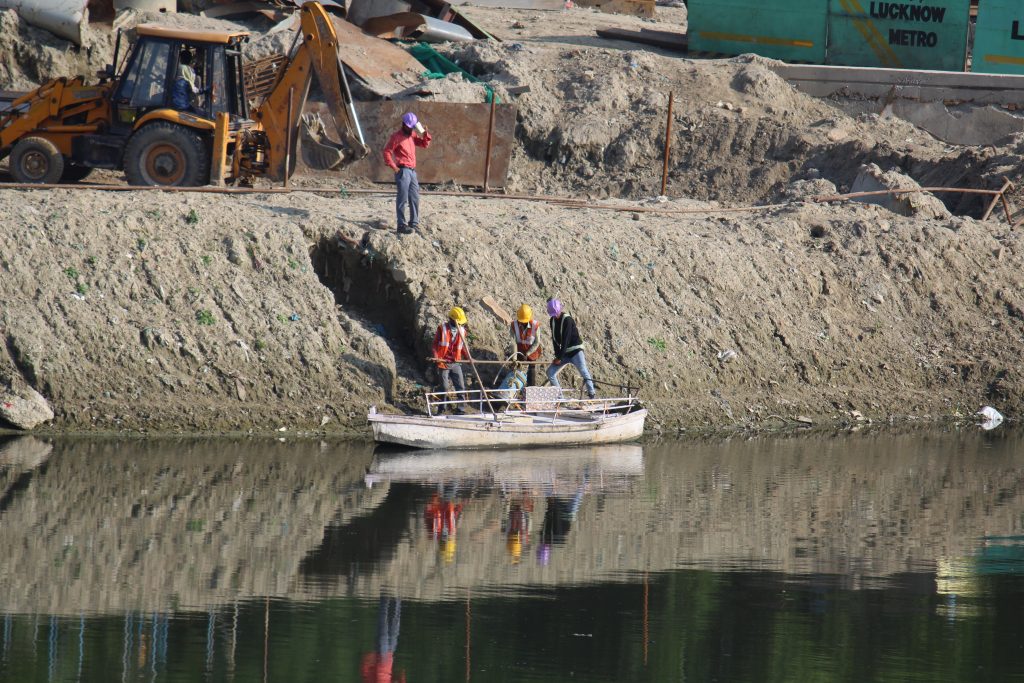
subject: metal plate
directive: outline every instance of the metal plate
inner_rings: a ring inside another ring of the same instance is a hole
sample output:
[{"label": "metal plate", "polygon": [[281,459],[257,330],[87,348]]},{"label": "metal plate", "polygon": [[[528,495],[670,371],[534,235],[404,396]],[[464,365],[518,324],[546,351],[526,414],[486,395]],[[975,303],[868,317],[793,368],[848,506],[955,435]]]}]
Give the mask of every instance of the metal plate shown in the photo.
[{"label": "metal plate", "polygon": [[404,90],[420,81],[425,69],[416,59],[403,49],[385,40],[366,34],[358,27],[343,19],[331,16],[331,19],[338,37],[339,45],[339,55],[343,63],[364,82],[371,91],[382,96],[389,96]]},{"label": "metal plate", "polygon": [[963,71],[966,57],[970,0],[829,0],[829,43],[827,49],[827,63],[841,65],[956,71]]},{"label": "metal plate", "polygon": [[690,51],[726,54],[753,53],[790,62],[822,63],[825,58],[827,15],[827,6],[819,0],[688,0],[688,23],[689,47]]},{"label": "metal plate", "polygon": [[1024,11],[1022,11],[1020,0],[986,0],[979,5],[975,36],[971,71],[985,73],[1024,74]]},{"label": "metal plate", "polygon": [[[383,163],[382,150],[390,136],[398,128],[401,117],[406,111],[413,111],[422,119],[432,135],[430,148],[417,148],[417,173],[420,183],[431,184],[451,182],[469,186],[482,186],[485,167],[490,105],[407,101],[356,102],[356,108],[365,139],[372,152],[368,157],[351,165],[342,172],[343,177],[362,178],[378,182],[394,183],[394,173]],[[489,180],[489,187],[503,187],[507,179],[514,138],[516,119],[516,105],[500,104],[495,107],[495,121]],[[307,111],[322,111],[325,105],[307,105]]]}]

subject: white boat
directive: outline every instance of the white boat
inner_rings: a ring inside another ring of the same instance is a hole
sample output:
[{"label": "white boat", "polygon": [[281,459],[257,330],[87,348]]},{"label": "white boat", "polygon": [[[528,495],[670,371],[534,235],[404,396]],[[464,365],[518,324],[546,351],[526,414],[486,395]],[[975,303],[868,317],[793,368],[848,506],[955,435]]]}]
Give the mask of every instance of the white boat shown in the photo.
[{"label": "white boat", "polygon": [[[576,446],[620,443],[638,439],[642,434],[647,412],[634,397],[583,399],[566,398],[559,389],[552,387],[527,387],[521,396],[512,397],[500,390],[458,392],[454,397],[443,393],[427,393],[427,415],[381,414],[372,406],[368,417],[376,442],[420,448],[433,449],[531,448],[551,446]],[[465,414],[436,414],[441,409],[468,408],[473,408]]]}]

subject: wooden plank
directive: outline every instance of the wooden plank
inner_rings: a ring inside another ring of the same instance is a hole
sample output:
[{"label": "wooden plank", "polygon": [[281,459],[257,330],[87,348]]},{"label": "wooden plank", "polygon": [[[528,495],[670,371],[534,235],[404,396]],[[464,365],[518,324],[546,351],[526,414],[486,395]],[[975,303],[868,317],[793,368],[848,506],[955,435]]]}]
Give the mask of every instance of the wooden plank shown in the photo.
[{"label": "wooden plank", "polygon": [[511,326],[513,321],[511,315],[494,299],[488,295],[481,298],[481,305],[490,312],[507,326]]},{"label": "wooden plank", "polygon": [[600,37],[608,39],[628,41],[680,52],[687,52],[688,48],[687,34],[674,32],[644,29],[639,31],[611,27],[596,30],[596,34]]}]

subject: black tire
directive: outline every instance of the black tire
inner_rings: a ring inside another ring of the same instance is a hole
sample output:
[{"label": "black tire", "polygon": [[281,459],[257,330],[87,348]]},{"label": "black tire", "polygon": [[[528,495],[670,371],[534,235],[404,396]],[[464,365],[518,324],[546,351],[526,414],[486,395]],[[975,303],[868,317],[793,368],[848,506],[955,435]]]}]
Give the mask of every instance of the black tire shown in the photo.
[{"label": "black tire", "polygon": [[18,183],[53,184],[59,182],[64,172],[65,166],[64,157],[53,143],[45,138],[37,137],[27,137],[16,143],[11,151],[9,165],[11,174]]},{"label": "black tire", "polygon": [[162,121],[145,125],[132,135],[125,148],[124,159],[124,170],[129,184],[141,186],[197,186],[209,184],[210,152],[202,137],[186,127]]},{"label": "black tire", "polygon": [[64,171],[60,179],[62,183],[71,183],[83,180],[90,175],[93,169],[90,167],[77,165],[65,162]]}]

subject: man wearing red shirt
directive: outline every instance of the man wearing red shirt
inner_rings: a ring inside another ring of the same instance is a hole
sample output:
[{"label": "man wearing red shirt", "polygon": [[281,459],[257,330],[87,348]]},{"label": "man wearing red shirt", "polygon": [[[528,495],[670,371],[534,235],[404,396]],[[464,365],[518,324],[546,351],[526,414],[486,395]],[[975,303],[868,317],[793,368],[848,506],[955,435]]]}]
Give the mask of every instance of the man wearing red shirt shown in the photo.
[{"label": "man wearing red shirt", "polygon": [[[402,128],[391,136],[383,150],[383,161],[394,171],[397,189],[396,204],[398,230],[399,234],[410,234],[418,228],[419,214],[419,185],[415,169],[416,165],[416,154],[415,147],[428,147],[432,139],[430,133],[426,131],[414,113],[408,112],[402,116]],[[405,205],[409,204],[409,219],[406,223]]]}]

